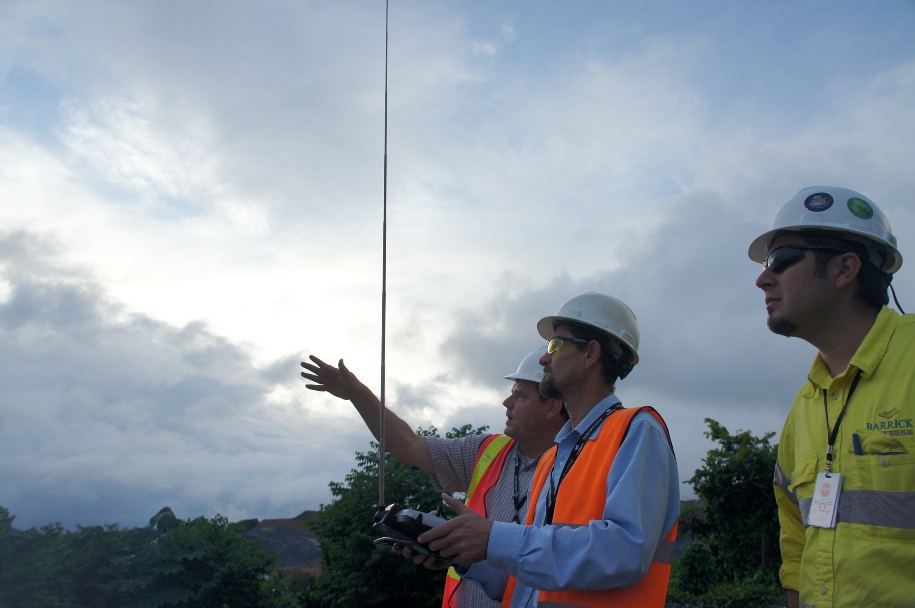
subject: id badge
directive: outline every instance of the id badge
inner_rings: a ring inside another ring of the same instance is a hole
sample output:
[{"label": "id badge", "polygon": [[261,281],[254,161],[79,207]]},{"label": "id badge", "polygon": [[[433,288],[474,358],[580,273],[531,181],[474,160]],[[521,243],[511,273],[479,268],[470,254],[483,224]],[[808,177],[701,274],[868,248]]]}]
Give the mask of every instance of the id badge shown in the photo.
[{"label": "id badge", "polygon": [[835,527],[841,489],[842,475],[838,473],[832,473],[828,475],[824,472],[820,472],[817,477],[814,493],[808,517],[808,525],[823,528],[831,528]]}]

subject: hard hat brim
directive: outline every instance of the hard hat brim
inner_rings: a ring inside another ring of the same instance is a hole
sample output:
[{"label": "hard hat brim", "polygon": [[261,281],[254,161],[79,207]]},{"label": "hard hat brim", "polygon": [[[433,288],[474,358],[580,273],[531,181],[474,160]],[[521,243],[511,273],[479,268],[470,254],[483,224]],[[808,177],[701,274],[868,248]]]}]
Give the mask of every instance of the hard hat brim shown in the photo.
[{"label": "hard hat brim", "polygon": [[821,227],[805,225],[783,227],[776,229],[770,230],[753,240],[748,249],[748,257],[753,261],[761,264],[765,261],[768,255],[771,241],[775,236],[787,233],[804,233],[829,232],[838,237],[857,242],[867,247],[882,247],[889,252],[893,262],[883,271],[892,274],[899,270],[902,264],[902,257],[896,248],[869,235],[830,226]]}]

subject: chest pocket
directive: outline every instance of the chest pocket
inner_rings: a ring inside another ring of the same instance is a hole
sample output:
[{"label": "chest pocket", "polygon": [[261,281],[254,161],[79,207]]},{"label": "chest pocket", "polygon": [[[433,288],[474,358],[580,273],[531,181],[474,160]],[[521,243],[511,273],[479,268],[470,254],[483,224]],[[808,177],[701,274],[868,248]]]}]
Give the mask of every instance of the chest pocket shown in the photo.
[{"label": "chest pocket", "polygon": [[858,430],[860,452],[858,456],[853,452],[846,456],[853,464],[843,492],[848,500],[848,520],[856,536],[866,540],[890,542],[915,542],[915,437],[903,435],[889,435],[883,432]]},{"label": "chest pocket", "polygon": [[791,483],[787,489],[796,495],[799,500],[809,499],[813,496],[815,480],[817,475],[817,468],[818,456],[815,454],[811,454],[795,462],[795,467],[791,474]]}]

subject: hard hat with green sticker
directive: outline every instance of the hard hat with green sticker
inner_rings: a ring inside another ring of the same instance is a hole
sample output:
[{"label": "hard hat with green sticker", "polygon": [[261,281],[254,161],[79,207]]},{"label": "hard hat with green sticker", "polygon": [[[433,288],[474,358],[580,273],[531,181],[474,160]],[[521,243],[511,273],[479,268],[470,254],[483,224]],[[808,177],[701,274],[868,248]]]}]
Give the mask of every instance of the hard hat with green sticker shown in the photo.
[{"label": "hard hat with green sticker", "polygon": [[748,252],[750,259],[762,263],[766,258],[771,241],[776,236],[785,232],[806,232],[827,231],[864,245],[868,252],[869,261],[885,272],[892,274],[902,266],[902,257],[897,248],[897,242],[887,218],[872,200],[860,193],[844,188],[827,186],[804,188],[788,201],[776,215],[769,230],[755,239],[750,246]]}]

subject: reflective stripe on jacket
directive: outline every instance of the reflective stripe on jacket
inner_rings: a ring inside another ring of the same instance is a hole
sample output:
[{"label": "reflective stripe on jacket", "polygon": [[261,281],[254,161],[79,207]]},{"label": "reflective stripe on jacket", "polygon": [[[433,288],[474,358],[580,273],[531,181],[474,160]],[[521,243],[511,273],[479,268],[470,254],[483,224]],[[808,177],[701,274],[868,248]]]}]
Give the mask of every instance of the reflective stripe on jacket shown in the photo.
[{"label": "reflective stripe on jacket", "polygon": [[[505,435],[494,434],[483,441],[478,451],[470,483],[465,495],[465,502],[466,506],[486,518],[486,508],[484,502],[486,492],[496,483],[500,475],[507,455],[515,441]],[[442,604],[442,608],[450,608],[452,599],[461,578],[454,568],[450,567],[446,578]]]},{"label": "reflective stripe on jacket", "polygon": [[[602,519],[607,497],[606,480],[618,450],[627,433],[634,416],[642,410],[649,412],[660,422],[670,443],[669,433],[662,418],[652,407],[618,409],[604,423],[595,439],[587,442],[578,459],[566,475],[558,492],[552,526],[587,526],[590,521]],[[634,586],[595,590],[583,590],[539,591],[538,608],[581,607],[602,607],[663,608],[666,598],[671,564],[678,525],[674,524],[655,552],[652,562],[645,577]],[[538,496],[546,483],[555,460],[557,448],[553,447],[541,458],[531,487],[531,496]],[[516,582],[516,578],[510,575],[502,606],[510,606]],[[527,515],[526,525],[533,525],[536,509],[530,508]]]}]

